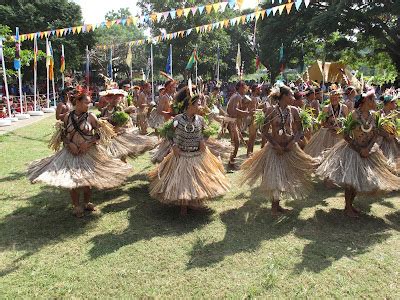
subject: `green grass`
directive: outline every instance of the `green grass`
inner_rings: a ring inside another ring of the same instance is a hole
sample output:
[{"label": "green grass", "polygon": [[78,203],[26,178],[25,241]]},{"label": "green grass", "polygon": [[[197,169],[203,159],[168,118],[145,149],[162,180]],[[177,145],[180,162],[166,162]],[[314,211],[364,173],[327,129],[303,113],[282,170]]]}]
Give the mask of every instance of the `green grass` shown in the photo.
[{"label": "green grass", "polygon": [[94,192],[93,197],[99,208],[99,212],[81,219],[72,216],[68,192],[41,185],[30,185],[24,174],[28,162],[50,154],[47,143],[52,131],[52,118],[0,137],[0,298],[29,297],[51,298],[70,297],[158,297],[180,298],[184,297],[209,298],[279,297],[296,298],[399,298],[400,242],[399,193],[381,197],[357,198],[355,204],[366,213],[358,220],[350,220],[342,215],[343,195],[342,190],[328,190],[318,183],[310,198],[302,201],[286,201],[286,205],[294,209],[289,215],[275,220],[270,215],[270,205],[263,195],[254,190],[235,184],[239,173],[227,174],[233,185],[232,191],[223,198],[210,203],[213,212],[206,214],[192,214],[182,220],[178,209],[164,206],[149,197],[146,173],[152,167],[147,154],[133,161],[134,171],[126,184],[115,190]]}]

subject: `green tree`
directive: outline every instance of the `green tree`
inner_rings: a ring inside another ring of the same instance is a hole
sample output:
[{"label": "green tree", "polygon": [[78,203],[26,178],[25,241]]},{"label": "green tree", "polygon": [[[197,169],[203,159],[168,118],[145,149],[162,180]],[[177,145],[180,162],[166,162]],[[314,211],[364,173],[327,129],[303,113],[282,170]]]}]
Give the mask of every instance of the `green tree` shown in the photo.
[{"label": "green tree", "polygon": [[[355,1],[337,0],[335,1],[312,1],[308,8],[304,8],[304,3],[299,12],[293,12],[288,15],[284,13],[280,16],[268,17],[260,23],[259,34],[262,61],[269,67],[274,78],[279,71],[279,48],[283,42],[285,49],[285,55],[289,68],[298,66],[301,56],[301,45],[303,44],[306,57],[316,59],[336,60],[341,58],[344,50],[353,49],[356,53],[364,49],[359,47],[368,44],[373,54],[384,53],[390,58],[399,75],[400,72],[400,34],[400,24],[399,20],[400,10],[400,1],[367,1],[359,0]],[[272,4],[267,4],[263,8],[270,8]],[[374,42],[370,43],[372,37]]]},{"label": "green tree", "polygon": [[[14,31],[15,27],[19,27],[21,34],[35,32],[80,25],[83,23],[80,6],[73,2],[66,0],[37,0],[33,1],[25,0],[7,0],[0,3],[0,23],[8,26]],[[64,44],[65,50],[66,66],[67,70],[83,70],[83,65],[86,45],[92,48],[95,42],[92,31],[89,33],[81,33],[77,35],[69,35],[59,38],[55,36],[50,37],[54,53],[55,65],[55,73],[56,77],[60,77],[59,69],[60,65],[61,44]],[[22,50],[33,50],[33,41],[24,41],[21,46]],[[45,78],[46,70],[45,63],[38,64],[38,75]],[[33,76],[31,72],[23,68],[24,78],[29,81]],[[38,39],[38,47],[45,52],[45,40]]]}]

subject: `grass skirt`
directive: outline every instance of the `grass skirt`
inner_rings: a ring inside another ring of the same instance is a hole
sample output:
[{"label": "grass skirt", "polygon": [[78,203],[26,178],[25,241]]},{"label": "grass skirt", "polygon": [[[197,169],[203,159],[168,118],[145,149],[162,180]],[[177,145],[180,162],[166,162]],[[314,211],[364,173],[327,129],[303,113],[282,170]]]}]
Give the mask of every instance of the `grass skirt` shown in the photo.
[{"label": "grass skirt", "polygon": [[362,158],[359,153],[353,150],[346,141],[343,140],[325,153],[323,160],[316,172],[317,175],[323,179],[329,179],[338,185],[343,187],[350,186],[354,188],[358,193],[372,193],[380,191],[394,191],[400,189],[400,177],[394,175],[395,170],[387,162],[386,158],[376,143],[372,149],[372,153],[366,158]]},{"label": "grass skirt", "polygon": [[395,139],[387,139],[383,138],[381,145],[381,149],[383,153],[388,160],[389,164],[395,164],[397,172],[400,172],[400,146],[399,142]]},{"label": "grass skirt", "polygon": [[131,166],[116,159],[109,157],[104,149],[100,146],[92,146],[86,154],[75,156],[70,153],[65,147],[53,155],[39,160],[34,161],[28,166],[27,175],[28,179],[33,183],[40,182],[52,186],[73,189],[87,186],[99,189],[105,189],[117,187],[123,183],[129,175],[131,170]]},{"label": "grass skirt", "polygon": [[160,128],[164,123],[165,121],[164,116],[160,114],[158,114],[156,109],[153,109],[149,115],[148,124],[151,128],[156,129]]},{"label": "grass skirt", "polygon": [[[232,148],[231,144],[227,142],[217,140],[213,138],[209,138],[204,141],[206,145],[212,154],[223,159],[229,159]],[[171,152],[172,148],[172,142],[164,138],[159,145],[155,149],[151,151],[152,156],[151,159],[152,163],[154,164],[162,162],[165,157]]]},{"label": "grass skirt", "polygon": [[319,158],[322,154],[322,152],[330,148],[331,148],[343,139],[342,135],[336,133],[336,132],[326,128],[320,128],[311,138],[305,147],[304,152],[315,158]]},{"label": "grass skirt", "polygon": [[159,166],[149,173],[150,187],[150,195],[161,202],[167,204],[197,206],[203,206],[204,201],[213,198],[223,195],[229,190],[229,184],[224,173],[224,168],[220,160],[213,155],[207,148],[204,152],[182,152],[180,156],[176,157],[172,152],[165,158]]},{"label": "grass skirt", "polygon": [[158,138],[154,136],[140,135],[137,130],[132,131],[127,131],[123,133],[116,136],[107,147],[107,151],[109,155],[115,158],[121,158],[129,156],[129,157],[134,158],[143,153],[154,148],[158,143]]},{"label": "grass skirt", "polygon": [[261,178],[261,182],[260,187],[261,191],[265,192],[269,198],[278,198],[283,193],[294,199],[303,198],[309,194],[312,190],[313,185],[312,178],[312,174],[316,166],[316,161],[311,157],[302,151],[296,143],[294,149],[281,155],[275,151],[270,143],[269,143],[244,162],[241,167],[242,171],[242,175],[240,184],[247,183],[252,186]]}]

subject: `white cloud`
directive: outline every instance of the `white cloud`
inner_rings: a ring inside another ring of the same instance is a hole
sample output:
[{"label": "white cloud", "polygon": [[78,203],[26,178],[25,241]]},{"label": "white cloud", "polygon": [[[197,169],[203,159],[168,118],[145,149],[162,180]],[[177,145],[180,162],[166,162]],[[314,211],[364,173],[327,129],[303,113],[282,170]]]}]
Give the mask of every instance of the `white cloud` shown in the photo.
[{"label": "white cloud", "polygon": [[83,18],[85,23],[99,23],[104,21],[106,13],[112,10],[118,10],[121,8],[129,8],[132,15],[137,15],[139,11],[136,0],[111,0],[113,1],[107,0],[72,0],[81,6]]}]

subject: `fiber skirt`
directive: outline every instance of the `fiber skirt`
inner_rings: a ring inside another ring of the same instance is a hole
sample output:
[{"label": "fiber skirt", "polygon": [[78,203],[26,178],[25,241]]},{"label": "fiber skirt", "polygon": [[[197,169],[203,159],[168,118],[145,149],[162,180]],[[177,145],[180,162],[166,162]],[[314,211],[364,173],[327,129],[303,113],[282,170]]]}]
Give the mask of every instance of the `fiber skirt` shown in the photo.
[{"label": "fiber skirt", "polygon": [[156,147],[159,142],[157,137],[155,136],[140,135],[137,130],[133,131],[127,131],[123,133],[118,135],[114,138],[111,141],[107,148],[107,151],[109,155],[115,158],[121,158],[129,156],[129,157],[134,158],[143,153]]},{"label": "fiber skirt", "polygon": [[205,201],[217,197],[224,195],[228,190],[230,186],[224,173],[224,168],[220,160],[213,155],[207,148],[204,152],[182,152],[180,156],[176,157],[172,152],[165,158],[159,166],[149,173],[150,187],[150,196],[166,204],[196,206],[203,206]]},{"label": "fiber skirt", "polygon": [[282,193],[293,199],[303,198],[309,194],[312,190],[313,183],[312,179],[312,175],[316,167],[316,160],[301,150],[297,143],[292,150],[279,155],[269,142],[268,144],[243,163],[241,167],[242,173],[240,184],[247,183],[252,186],[261,180],[259,184],[260,190],[266,193],[268,197],[278,198]]},{"label": "fiber skirt", "polygon": [[336,133],[336,132],[326,128],[320,128],[311,138],[305,147],[304,152],[315,158],[319,158],[324,150],[331,148],[343,139],[342,135]]},{"label": "fiber skirt", "polygon": [[72,154],[65,148],[64,148],[53,155],[39,160],[34,161],[28,166],[27,175],[28,179],[33,183],[40,182],[52,186],[73,189],[87,186],[99,189],[105,189],[117,187],[123,183],[129,175],[132,169],[131,166],[117,159],[112,158],[108,156],[104,148],[97,146],[92,146],[86,154],[76,156]]},{"label": "fiber skirt", "polygon": [[316,174],[323,179],[329,179],[338,185],[343,187],[350,186],[360,193],[373,193],[381,191],[394,191],[400,189],[400,177],[395,175],[395,169],[387,163],[387,159],[376,143],[372,149],[372,153],[366,158],[362,158],[359,153],[353,150],[346,141],[343,140],[325,153],[321,164],[317,169]]}]

